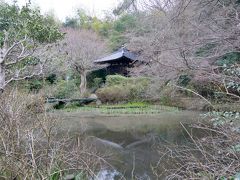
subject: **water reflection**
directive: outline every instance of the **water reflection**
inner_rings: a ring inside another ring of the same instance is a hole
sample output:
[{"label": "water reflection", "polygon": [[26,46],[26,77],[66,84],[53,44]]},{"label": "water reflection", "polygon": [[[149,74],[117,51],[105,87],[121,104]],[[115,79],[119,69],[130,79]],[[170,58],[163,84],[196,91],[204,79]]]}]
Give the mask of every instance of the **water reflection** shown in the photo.
[{"label": "water reflection", "polygon": [[186,125],[194,121],[197,121],[198,113],[187,111],[170,113],[169,112],[156,115],[146,116],[142,115],[138,116],[105,116],[97,115],[72,113],[71,115],[67,114],[67,119],[68,123],[64,125],[71,129],[71,132],[79,132],[79,127],[85,124],[84,132],[92,138],[90,142],[97,146],[98,150],[104,152],[111,151],[115,160],[109,161],[115,169],[104,169],[100,171],[94,180],[107,180],[122,179],[122,177],[129,179],[135,178],[144,180],[155,179],[151,168],[159,161],[159,154],[155,147],[156,144],[163,147],[168,144],[182,144],[186,143],[186,133],[180,124],[180,122]]}]

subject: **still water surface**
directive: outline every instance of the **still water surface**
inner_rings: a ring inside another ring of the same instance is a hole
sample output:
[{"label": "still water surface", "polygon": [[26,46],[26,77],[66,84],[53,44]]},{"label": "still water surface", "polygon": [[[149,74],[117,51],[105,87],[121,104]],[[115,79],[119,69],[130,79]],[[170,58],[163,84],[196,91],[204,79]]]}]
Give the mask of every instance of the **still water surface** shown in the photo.
[{"label": "still water surface", "polygon": [[71,133],[85,132],[98,147],[99,150],[103,152],[108,152],[112,154],[112,159],[108,161],[113,165],[114,169],[104,169],[97,174],[96,180],[111,180],[124,178],[122,179],[132,179],[133,175],[137,179],[145,180],[156,179],[156,178],[153,174],[151,167],[158,162],[160,156],[154,146],[156,144],[164,146],[167,144],[177,144],[184,145],[187,141],[187,136],[180,123],[187,125],[192,123],[198,121],[200,113],[191,111],[175,111],[173,112],[165,112],[155,115],[121,115],[117,116],[103,115],[93,113],[79,112],[64,113],[61,115],[64,119],[63,123],[63,127],[70,129]]}]

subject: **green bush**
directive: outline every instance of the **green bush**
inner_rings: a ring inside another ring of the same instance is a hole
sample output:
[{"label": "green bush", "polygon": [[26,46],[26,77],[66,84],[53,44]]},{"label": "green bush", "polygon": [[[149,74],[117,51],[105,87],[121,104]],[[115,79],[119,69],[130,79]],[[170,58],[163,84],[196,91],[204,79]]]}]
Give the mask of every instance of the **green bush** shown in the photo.
[{"label": "green bush", "polygon": [[178,80],[177,83],[178,85],[186,87],[189,83],[191,81],[191,77],[189,75],[185,74],[184,75],[180,75]]},{"label": "green bush", "polygon": [[33,80],[29,80],[26,84],[26,87],[29,91],[34,92],[39,92],[39,91],[43,86],[43,81],[42,80],[34,79]]},{"label": "green bush", "polygon": [[115,85],[116,86],[102,88],[100,89],[96,92],[99,99],[103,102],[109,102],[114,103],[122,101],[127,101],[129,98],[130,92],[128,88],[124,88],[123,86]]},{"label": "green bush", "polygon": [[240,61],[240,53],[236,52],[230,52],[232,53],[228,53],[223,56],[218,60],[216,61],[216,65],[220,66],[229,65],[236,63],[239,63]]},{"label": "green bush", "polygon": [[51,74],[46,77],[46,81],[50,83],[50,84],[54,84],[57,80],[57,75],[55,74]]},{"label": "green bush", "polygon": [[149,84],[149,79],[144,77],[134,78],[128,78],[123,76],[117,75],[111,75],[106,77],[106,85],[105,87],[100,89],[96,92],[99,98],[102,102],[107,102],[114,103],[124,101],[128,101],[126,102],[132,101],[143,100],[143,98],[147,90],[147,88]]},{"label": "green bush", "polygon": [[211,44],[205,44],[201,47],[195,52],[195,55],[199,57],[205,57],[209,55],[213,52],[214,48],[218,45],[214,44],[210,43]]},{"label": "green bush", "polygon": [[119,75],[110,75],[106,77],[106,85],[108,86],[112,86],[122,84],[126,84],[128,79],[129,78]]},{"label": "green bush", "polygon": [[102,82],[103,84],[103,79],[101,78],[94,78],[92,87],[95,88],[99,88],[101,84]]},{"label": "green bush", "polygon": [[143,86],[147,86],[149,83],[149,78],[143,77],[127,77],[119,75],[110,75],[106,77],[106,86],[121,85],[126,85],[135,83],[136,84],[142,84]]},{"label": "green bush", "polygon": [[[99,87],[98,85],[106,80],[107,73],[106,69],[100,69],[95,71],[94,71],[88,74],[87,77],[87,83],[88,81],[87,85],[89,89],[93,88],[97,88]],[[101,78],[101,82],[99,82],[100,80]],[[80,77],[79,78],[80,80]]]},{"label": "green bush", "polygon": [[[72,98],[74,96],[79,93],[79,89],[76,85],[76,84],[74,80],[64,81],[66,80],[62,80],[58,81],[55,88],[55,92],[53,94],[54,97],[57,98]],[[79,95],[80,97],[80,94]]]}]

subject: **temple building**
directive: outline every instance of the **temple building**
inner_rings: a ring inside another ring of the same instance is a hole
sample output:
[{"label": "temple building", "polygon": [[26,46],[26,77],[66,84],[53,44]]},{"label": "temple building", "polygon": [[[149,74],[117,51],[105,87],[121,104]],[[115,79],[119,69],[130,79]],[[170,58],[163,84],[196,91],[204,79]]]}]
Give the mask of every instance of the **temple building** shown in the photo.
[{"label": "temple building", "polygon": [[137,55],[123,47],[117,51],[100,59],[94,61],[94,63],[101,65],[106,65],[106,68],[107,74],[118,74],[126,76],[130,75],[129,74],[129,68],[133,68],[136,63],[138,62],[137,57]]}]

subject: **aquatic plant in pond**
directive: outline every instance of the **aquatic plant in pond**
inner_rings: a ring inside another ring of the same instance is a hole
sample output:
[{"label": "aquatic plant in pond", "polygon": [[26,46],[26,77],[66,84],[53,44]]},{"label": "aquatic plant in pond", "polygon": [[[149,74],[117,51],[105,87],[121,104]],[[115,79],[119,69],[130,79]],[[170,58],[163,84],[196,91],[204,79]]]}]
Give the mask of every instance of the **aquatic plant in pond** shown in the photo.
[{"label": "aquatic plant in pond", "polygon": [[114,105],[93,106],[85,106],[73,108],[67,108],[64,110],[68,112],[75,111],[92,112],[96,112],[102,114],[114,114],[118,115],[125,114],[140,114],[138,115],[145,114],[159,114],[163,112],[170,111],[174,111],[172,112],[179,111],[179,109],[178,108],[165,106],[157,105],[138,104],[133,103],[133,104]]}]

